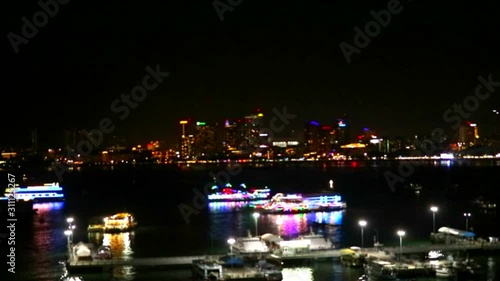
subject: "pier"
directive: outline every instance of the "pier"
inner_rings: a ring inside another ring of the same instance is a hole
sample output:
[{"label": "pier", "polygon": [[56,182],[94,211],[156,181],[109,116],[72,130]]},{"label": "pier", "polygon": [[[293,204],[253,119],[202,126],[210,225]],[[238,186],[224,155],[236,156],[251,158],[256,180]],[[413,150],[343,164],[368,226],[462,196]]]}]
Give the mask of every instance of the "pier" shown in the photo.
[{"label": "pier", "polygon": [[[81,271],[105,271],[113,267],[118,266],[151,267],[180,266],[191,266],[194,260],[209,260],[218,261],[223,255],[200,255],[196,256],[183,256],[161,257],[139,258],[123,259],[119,258],[107,259],[79,260],[75,257],[71,257],[67,262],[67,267],[70,272]],[[480,244],[476,243],[472,243],[469,245],[442,245],[438,244],[419,246],[392,247],[376,248],[363,248],[361,251],[371,257],[382,259],[386,258],[401,251],[404,254],[408,254],[427,253],[434,250],[439,251],[459,251],[478,250],[493,251],[500,250],[500,243],[493,244],[489,243]],[[340,257],[340,249],[332,249],[330,250],[318,250],[299,254],[278,256],[285,262],[288,261],[336,259]]]}]

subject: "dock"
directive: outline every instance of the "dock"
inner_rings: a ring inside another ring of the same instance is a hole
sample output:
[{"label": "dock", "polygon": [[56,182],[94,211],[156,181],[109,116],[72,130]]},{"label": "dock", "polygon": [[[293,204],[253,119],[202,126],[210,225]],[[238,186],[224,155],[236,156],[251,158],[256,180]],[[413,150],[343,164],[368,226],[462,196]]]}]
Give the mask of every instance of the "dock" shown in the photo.
[{"label": "dock", "polygon": [[[117,266],[151,267],[178,266],[191,266],[194,260],[209,260],[218,261],[223,255],[199,255],[197,256],[183,256],[161,257],[135,258],[125,259],[119,258],[107,259],[79,260],[75,257],[71,257],[67,262],[67,267],[70,272],[81,271],[105,271]],[[476,244],[466,245],[442,245],[438,244],[422,246],[407,246],[400,249],[399,247],[369,248],[363,248],[362,252],[372,257],[382,259],[391,255],[397,254],[402,250],[402,254],[427,253],[432,250],[449,251],[486,250],[500,250],[500,243],[490,244]],[[290,261],[334,259],[340,258],[340,249],[333,249],[329,250],[318,250],[305,253],[290,255],[283,255],[279,257],[285,262]]]}]

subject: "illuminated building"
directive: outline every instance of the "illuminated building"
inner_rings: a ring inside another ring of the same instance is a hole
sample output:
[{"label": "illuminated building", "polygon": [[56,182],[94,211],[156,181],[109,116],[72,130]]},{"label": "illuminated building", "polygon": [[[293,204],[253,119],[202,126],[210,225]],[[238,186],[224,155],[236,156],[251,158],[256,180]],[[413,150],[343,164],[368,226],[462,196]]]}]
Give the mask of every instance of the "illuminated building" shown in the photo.
[{"label": "illuminated building", "polygon": [[335,140],[339,145],[343,145],[348,143],[351,141],[350,136],[350,125],[346,115],[344,115],[344,118],[338,119],[337,120],[337,125],[336,136]]},{"label": "illuminated building", "polygon": [[194,153],[194,137],[192,134],[188,134],[191,132],[191,122],[188,120],[182,120],[178,123],[182,126],[182,131],[180,143],[181,143],[181,147],[180,156],[181,159],[185,159],[192,158]]},{"label": "illuminated building", "polygon": [[459,149],[466,149],[471,147],[472,146],[476,145],[479,139],[478,126],[474,123],[468,122],[459,127],[458,132],[458,142],[457,142]]},{"label": "illuminated building", "polygon": [[260,113],[256,114],[245,116],[243,126],[242,128],[243,132],[243,139],[242,148],[244,149],[253,148],[257,148],[262,144],[262,138],[260,135],[260,131],[263,127],[263,114],[259,112]]},{"label": "illuminated building", "polygon": [[305,124],[304,135],[304,140],[305,152],[308,153],[312,153],[317,154],[320,150],[320,132],[321,128],[319,123],[315,121],[311,121]]},{"label": "illuminated building", "polygon": [[224,131],[223,150],[226,154],[230,154],[232,151],[236,151],[239,147],[241,142],[242,137],[240,132],[241,122],[231,122],[228,120],[226,120],[224,126]]},{"label": "illuminated building", "polygon": [[196,122],[195,125],[194,139],[193,156],[197,158],[204,157],[214,154],[216,151],[216,134],[215,127],[207,125],[206,122]]},{"label": "illuminated building", "polygon": [[313,154],[321,155],[326,157],[330,153],[332,149],[335,144],[336,138],[336,130],[334,127],[326,125],[321,125],[315,121],[311,121],[305,124],[305,130],[304,134],[305,142],[306,153]]}]

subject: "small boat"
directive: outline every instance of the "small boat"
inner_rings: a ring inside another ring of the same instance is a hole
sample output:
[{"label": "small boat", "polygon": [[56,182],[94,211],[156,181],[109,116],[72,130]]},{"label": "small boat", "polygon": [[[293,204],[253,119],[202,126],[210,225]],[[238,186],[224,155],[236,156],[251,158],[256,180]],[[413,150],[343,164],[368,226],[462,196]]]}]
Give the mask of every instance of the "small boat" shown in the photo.
[{"label": "small boat", "polygon": [[456,273],[451,266],[441,265],[435,269],[436,275],[436,277],[443,278],[448,278],[456,276]]},{"label": "small boat", "polygon": [[110,259],[112,258],[112,254],[111,249],[109,246],[105,246],[103,245],[98,248],[97,254],[97,258],[100,259]]},{"label": "small boat", "polygon": [[361,267],[365,264],[366,260],[366,255],[362,254],[359,247],[353,247],[346,249],[342,249],[340,252],[340,261],[344,266],[349,267]]}]

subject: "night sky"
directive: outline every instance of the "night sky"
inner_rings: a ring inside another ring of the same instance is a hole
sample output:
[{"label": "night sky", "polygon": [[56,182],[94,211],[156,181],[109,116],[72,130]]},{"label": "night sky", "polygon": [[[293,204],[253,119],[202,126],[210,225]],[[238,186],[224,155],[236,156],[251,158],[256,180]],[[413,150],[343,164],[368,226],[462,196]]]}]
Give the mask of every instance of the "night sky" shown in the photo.
[{"label": "night sky", "polygon": [[[369,127],[384,136],[429,134],[437,125],[451,131],[451,123],[443,122],[443,112],[474,93],[480,75],[500,82],[500,19],[497,1],[438,3],[434,1],[401,1],[402,12],[392,15],[390,22],[348,63],[339,46],[342,41],[354,46],[355,26],[363,29],[373,18],[369,11],[385,9],[390,1],[228,1],[237,4],[232,11],[225,12],[221,21],[211,1],[103,1],[72,1],[59,7],[59,11],[25,44],[20,42],[17,55],[9,39],[9,31],[22,37],[23,16],[33,22],[33,14],[41,9],[37,1],[9,1],[3,12],[8,12],[4,40],[6,59],[6,87],[2,95],[2,119],[7,130],[2,131],[1,144],[14,144],[28,140],[30,128],[38,128],[40,145],[61,143],[65,128],[97,128],[102,118],[109,117],[116,126],[115,135],[125,136],[131,142],[159,139],[174,145],[180,133],[179,120],[187,117],[212,123],[245,116],[259,108],[270,118],[273,107],[281,110],[286,105],[288,112],[298,115],[285,131],[302,130],[307,119],[329,124],[346,113],[350,116],[353,132]],[[111,103],[123,93],[129,94],[134,87],[141,84],[148,65],[154,69],[159,63],[161,71],[171,73],[137,105],[123,121],[111,109]],[[478,123],[484,135],[492,132],[499,119],[491,111],[500,107],[500,86],[484,101],[469,119]]]}]

